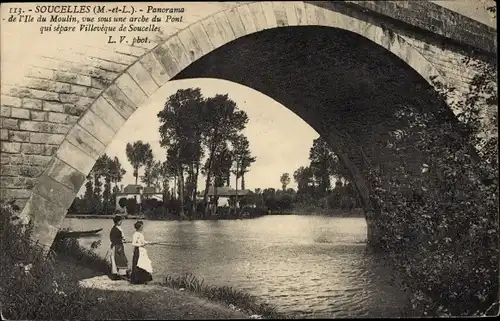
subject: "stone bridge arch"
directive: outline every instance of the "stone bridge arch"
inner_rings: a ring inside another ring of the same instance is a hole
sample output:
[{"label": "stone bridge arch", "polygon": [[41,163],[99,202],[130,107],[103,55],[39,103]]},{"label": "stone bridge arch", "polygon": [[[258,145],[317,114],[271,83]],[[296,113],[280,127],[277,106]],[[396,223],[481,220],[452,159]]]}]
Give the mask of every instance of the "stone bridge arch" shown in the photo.
[{"label": "stone bridge arch", "polygon": [[[2,129],[9,131],[2,135],[2,151],[9,154],[8,168],[2,170],[2,184],[6,189],[1,198],[17,198],[23,206],[22,216],[33,218],[35,225],[35,238],[43,245],[50,246],[67,211],[95,162],[127,119],[159,88],[196,60],[227,43],[250,34],[269,29],[293,26],[321,26],[342,29],[358,34],[383,47],[404,61],[430,83],[433,78],[447,84],[441,72],[403,37],[378,25],[304,2],[257,2],[233,4],[226,9],[198,20],[174,34],[166,35],[151,49],[140,51],[133,60],[130,55],[125,59],[127,66],[121,70],[115,70],[107,83],[93,86],[95,79],[74,69],[70,72],[53,71],[36,75],[24,88],[2,88],[2,105],[6,106]],[[348,158],[340,153],[353,176],[362,195],[367,196],[368,189]],[[48,150],[41,145],[36,148],[26,143],[25,135],[30,143],[44,143],[53,146]],[[72,88],[63,84],[75,85],[82,93],[75,96]],[[62,129],[55,129],[54,123],[66,124]],[[44,79],[52,82],[50,86],[43,82]],[[37,112],[52,112],[42,116]],[[76,109],[80,113],[72,113]],[[131,52],[137,51],[132,47]]]}]

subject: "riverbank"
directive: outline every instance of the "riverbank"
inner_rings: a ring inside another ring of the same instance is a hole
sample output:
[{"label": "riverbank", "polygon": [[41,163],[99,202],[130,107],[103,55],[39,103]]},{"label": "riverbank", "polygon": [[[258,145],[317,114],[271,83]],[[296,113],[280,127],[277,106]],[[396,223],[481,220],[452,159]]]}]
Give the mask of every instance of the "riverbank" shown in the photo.
[{"label": "riverbank", "polygon": [[90,320],[133,319],[248,319],[250,316],[222,304],[203,299],[184,291],[175,290],[164,286],[159,281],[146,285],[131,285],[126,281],[113,281],[105,274],[90,268],[81,266],[68,257],[59,257],[55,265],[58,276],[55,280],[60,288],[73,287],[78,287],[87,300],[93,300],[98,303],[87,308],[85,318]]},{"label": "riverbank", "polygon": [[[147,285],[132,285],[127,281],[112,281],[105,273],[110,270],[109,262],[100,257],[92,251],[79,246],[75,239],[60,240],[53,248],[59,253],[57,263],[57,275],[73,275],[69,282],[82,288],[86,291],[91,291],[94,298],[98,296],[98,300],[102,302],[112,300],[113,304],[121,305],[122,310],[133,310],[128,312],[141,319],[180,319],[213,318],[217,319],[275,317],[286,318],[286,316],[277,313],[274,308],[265,304],[259,304],[257,299],[249,295],[227,287],[217,287],[204,284],[192,276],[173,277],[169,276],[163,279],[157,279]],[[129,302],[129,297],[126,297],[125,293],[134,293],[135,299],[142,302],[138,311],[135,307],[135,302]],[[147,307],[157,307],[151,312]],[[102,312],[96,315],[102,316]],[[68,279],[64,283],[68,283]],[[114,318],[111,314],[110,318]]]},{"label": "riverbank", "polygon": [[355,208],[350,210],[342,209],[332,209],[310,208],[302,207],[300,208],[296,208],[289,210],[281,212],[271,212],[271,215],[313,215],[329,217],[343,217],[362,218],[366,218],[363,209],[359,208]]}]

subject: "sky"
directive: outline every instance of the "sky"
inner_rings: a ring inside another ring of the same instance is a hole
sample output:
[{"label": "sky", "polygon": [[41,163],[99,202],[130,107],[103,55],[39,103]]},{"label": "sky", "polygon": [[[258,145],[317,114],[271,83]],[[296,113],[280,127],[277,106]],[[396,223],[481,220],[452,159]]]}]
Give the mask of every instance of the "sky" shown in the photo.
[{"label": "sky", "polygon": [[[116,156],[120,161],[123,168],[127,171],[121,183],[125,186],[129,184],[136,184],[132,168],[126,157],[125,149],[127,143],[141,140],[151,145],[155,160],[165,160],[166,150],[159,145],[160,136],[158,130],[160,124],[158,120],[157,113],[162,109],[167,98],[179,89],[199,87],[204,97],[210,97],[216,94],[228,94],[231,99],[236,102],[239,109],[247,113],[249,120],[243,132],[249,140],[252,156],[256,157],[256,161],[245,176],[245,188],[253,190],[257,188],[281,188],[280,177],[282,173],[289,173],[292,179],[289,187],[296,188],[296,184],[293,180],[293,173],[299,166],[307,166],[309,162],[309,153],[313,140],[319,137],[318,133],[293,112],[271,98],[257,91],[242,85],[228,81],[215,79],[199,78],[195,79],[179,80],[168,82],[154,94],[130,117],[107,147],[105,153],[112,158]],[[204,178],[201,174],[198,182],[199,190],[204,190]],[[231,178],[231,187],[235,187],[234,174]],[[142,167],[139,171],[139,182],[144,170]],[[82,186],[79,195],[83,194],[86,187]]]}]

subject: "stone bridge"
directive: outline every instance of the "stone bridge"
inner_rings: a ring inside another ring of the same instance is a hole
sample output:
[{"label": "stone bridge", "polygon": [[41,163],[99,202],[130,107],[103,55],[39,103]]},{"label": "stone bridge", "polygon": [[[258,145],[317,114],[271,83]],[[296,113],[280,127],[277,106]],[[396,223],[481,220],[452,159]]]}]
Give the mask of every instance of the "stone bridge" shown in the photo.
[{"label": "stone bridge", "polygon": [[[392,123],[398,106],[414,104],[453,115],[453,102],[462,100],[472,78],[477,72],[471,61],[496,62],[496,28],[434,3],[425,1],[368,1],[312,2],[254,2],[187,4],[182,24],[161,23],[162,32],[148,35],[149,42],[134,45],[106,44],[108,36],[86,34],[34,36],[20,27],[2,26],[1,143],[1,199],[15,199],[26,217],[32,217],[35,224],[35,238],[43,245],[50,246],[61,222],[95,162],[126,121],[157,89],[173,79],[204,77],[226,79],[251,87],[275,99],[304,119],[321,135],[327,138],[352,177],[366,207],[370,189],[363,174],[379,151],[378,139],[398,127]],[[441,101],[432,87],[435,81],[457,89],[448,102]],[[31,41],[18,41],[24,36],[29,36]]]}]

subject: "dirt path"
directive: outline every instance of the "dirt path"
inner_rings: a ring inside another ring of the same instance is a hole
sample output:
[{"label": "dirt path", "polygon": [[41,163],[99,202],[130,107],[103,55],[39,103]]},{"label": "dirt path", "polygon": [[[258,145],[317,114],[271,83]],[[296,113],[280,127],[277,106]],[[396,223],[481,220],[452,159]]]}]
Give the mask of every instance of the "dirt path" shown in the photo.
[{"label": "dirt path", "polygon": [[[145,309],[147,315],[142,315],[142,319],[249,319],[249,316],[224,305],[206,300],[195,296],[186,292],[172,289],[161,285],[153,283],[146,285],[132,285],[127,281],[111,281],[108,276],[102,275],[78,281],[81,287],[96,290],[102,295],[102,300],[105,301],[108,296],[114,298],[113,294],[108,292],[118,292],[123,295],[127,295],[140,300],[142,307],[151,307],[151,309]],[[89,314],[94,314],[94,311]]]}]

